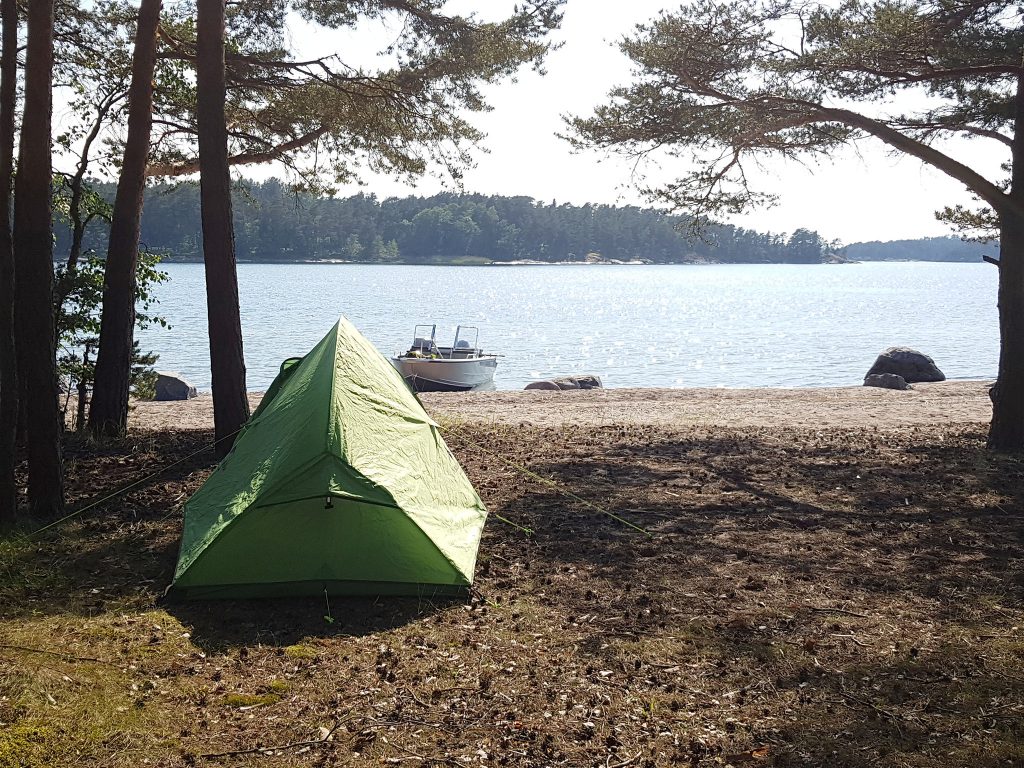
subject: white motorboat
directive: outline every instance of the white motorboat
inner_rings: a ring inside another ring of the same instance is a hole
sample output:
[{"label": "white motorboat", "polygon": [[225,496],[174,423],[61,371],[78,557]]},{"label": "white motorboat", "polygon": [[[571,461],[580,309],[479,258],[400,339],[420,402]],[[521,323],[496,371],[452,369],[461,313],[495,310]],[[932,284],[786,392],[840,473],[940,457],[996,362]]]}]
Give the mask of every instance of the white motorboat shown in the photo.
[{"label": "white motorboat", "polygon": [[416,325],[413,342],[408,351],[396,354],[392,359],[392,363],[415,392],[462,391],[486,387],[492,383],[497,363],[497,355],[484,353],[478,346],[478,328],[468,326],[458,326],[451,346],[439,346],[435,341],[436,325]]}]

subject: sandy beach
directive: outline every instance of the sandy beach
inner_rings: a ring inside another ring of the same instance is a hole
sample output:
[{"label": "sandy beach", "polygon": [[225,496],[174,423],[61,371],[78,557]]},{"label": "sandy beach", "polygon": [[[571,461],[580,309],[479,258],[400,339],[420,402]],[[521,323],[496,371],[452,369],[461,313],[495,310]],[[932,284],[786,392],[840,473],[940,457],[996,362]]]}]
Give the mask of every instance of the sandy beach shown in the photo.
[{"label": "sandy beach", "polygon": [[[965,424],[986,422],[992,414],[987,392],[991,382],[957,381],[915,385],[911,391],[896,391],[862,386],[835,388],[771,389],[614,389],[557,392],[543,391],[493,391],[462,393],[427,393],[419,397],[433,417],[488,424],[524,424],[536,427],[554,427],[563,425],[594,426],[616,424],[679,428],[717,426],[728,427],[804,427],[827,428],[867,427],[892,428],[938,424]],[[181,402],[136,402],[131,418],[134,427],[144,429],[208,428],[213,424],[212,396],[205,394],[193,400]],[[263,395],[253,392],[251,400],[254,409]]]}]

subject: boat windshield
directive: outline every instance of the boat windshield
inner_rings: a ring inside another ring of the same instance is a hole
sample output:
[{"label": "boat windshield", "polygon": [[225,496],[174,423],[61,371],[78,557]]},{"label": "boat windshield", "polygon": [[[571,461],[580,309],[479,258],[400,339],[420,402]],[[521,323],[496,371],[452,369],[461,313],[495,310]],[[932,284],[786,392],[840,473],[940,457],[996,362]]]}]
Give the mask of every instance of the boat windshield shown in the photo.
[{"label": "boat windshield", "polygon": [[414,329],[414,338],[407,355],[411,357],[422,357],[438,359],[461,359],[479,356],[481,351],[478,346],[479,331],[477,327],[460,325],[456,327],[454,339],[451,346],[439,346],[436,341],[436,325],[417,325]]}]

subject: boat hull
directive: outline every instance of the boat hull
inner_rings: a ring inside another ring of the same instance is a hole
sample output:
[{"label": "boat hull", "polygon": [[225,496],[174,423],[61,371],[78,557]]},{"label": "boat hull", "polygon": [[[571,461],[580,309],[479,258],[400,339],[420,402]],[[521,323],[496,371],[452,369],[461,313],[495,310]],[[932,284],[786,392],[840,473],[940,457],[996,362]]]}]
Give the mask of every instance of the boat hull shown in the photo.
[{"label": "boat hull", "polygon": [[490,384],[493,380],[498,358],[492,356],[464,359],[434,359],[399,357],[392,358],[392,363],[415,392],[441,392],[466,391]]}]

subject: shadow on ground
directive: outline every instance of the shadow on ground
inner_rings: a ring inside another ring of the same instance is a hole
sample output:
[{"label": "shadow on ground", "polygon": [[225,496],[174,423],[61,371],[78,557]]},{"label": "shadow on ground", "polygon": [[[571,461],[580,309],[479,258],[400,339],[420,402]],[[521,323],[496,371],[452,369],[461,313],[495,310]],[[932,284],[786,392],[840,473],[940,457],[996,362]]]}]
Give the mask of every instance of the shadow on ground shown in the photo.
[{"label": "shadow on ground", "polygon": [[[139,734],[122,759],[159,755],[163,766],[192,765],[204,754],[307,741],[318,727],[337,728],[331,742],[312,746],[323,765],[358,760],[431,762],[428,756],[449,755],[467,765],[482,753],[497,764],[920,766],[1016,764],[1024,745],[1024,462],[985,451],[981,428],[955,426],[924,431],[747,429],[678,431],[637,427],[527,429],[473,428],[472,440],[550,480],[544,484],[454,438],[450,443],[492,512],[477,567],[481,599],[453,604],[388,599],[330,601],[293,600],[173,604],[160,601],[177,556],[181,505],[212,469],[208,460],[195,460],[32,544],[14,542],[0,547],[0,628],[44,646],[55,635],[78,655],[119,660],[125,671],[108,697],[135,709],[160,707],[151,742]],[[210,438],[201,432],[151,436],[96,455],[81,452],[68,475],[77,499],[93,498]],[[4,682],[0,657],[0,693],[51,720],[55,713],[34,677],[20,689]],[[260,755],[261,765],[299,765],[308,759],[296,748]],[[114,754],[105,730],[91,753],[98,759]],[[532,536],[498,520],[497,515],[533,530]],[[642,527],[647,536],[604,513]]]},{"label": "shadow on ground", "polygon": [[[725,733],[744,746],[731,761],[760,760],[759,745],[779,764],[951,764],[960,760],[1003,765],[1024,751],[1024,677],[1015,674],[1024,656],[1024,465],[1020,457],[995,455],[984,448],[984,434],[976,427],[885,434],[874,430],[697,430],[676,436],[638,427],[576,432],[545,431],[530,437],[530,444],[547,446],[529,465],[552,485],[513,479],[483,481],[498,513],[536,532],[529,541],[492,527],[481,590],[540,595],[562,618],[561,631],[580,633],[586,653],[605,669],[632,668],[667,700],[668,711],[704,728],[676,759],[694,763],[728,756],[721,740],[704,736]],[[497,453],[512,449],[497,430],[486,445]],[[704,667],[704,672],[680,687],[679,669]],[[480,460],[465,451],[463,458],[480,478],[496,475],[471,466]],[[611,513],[649,531],[646,537],[611,517]]]}]

